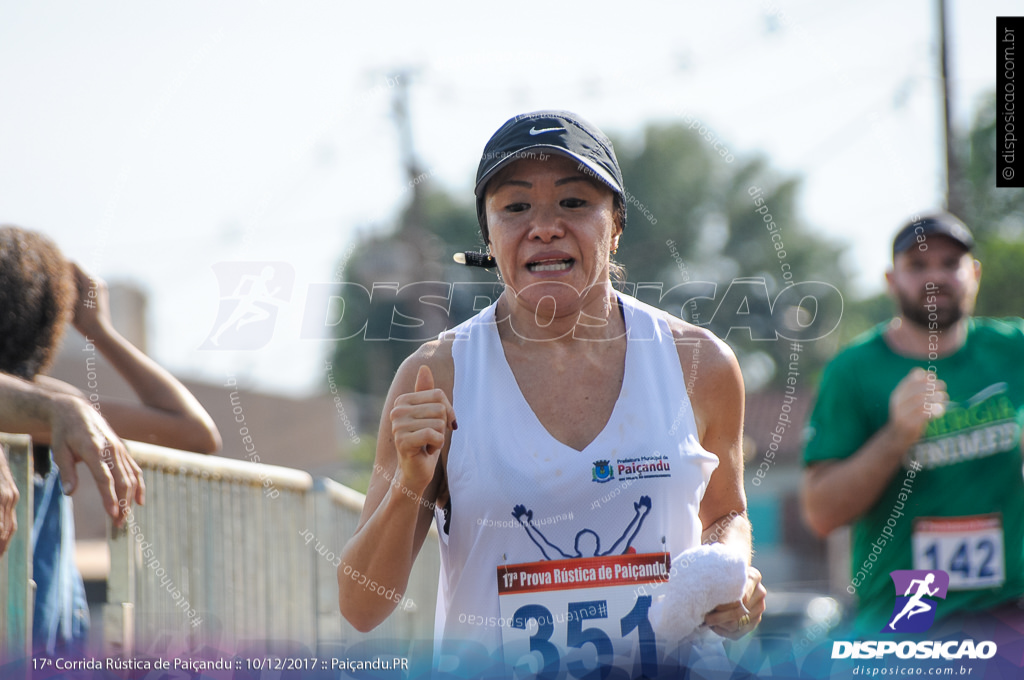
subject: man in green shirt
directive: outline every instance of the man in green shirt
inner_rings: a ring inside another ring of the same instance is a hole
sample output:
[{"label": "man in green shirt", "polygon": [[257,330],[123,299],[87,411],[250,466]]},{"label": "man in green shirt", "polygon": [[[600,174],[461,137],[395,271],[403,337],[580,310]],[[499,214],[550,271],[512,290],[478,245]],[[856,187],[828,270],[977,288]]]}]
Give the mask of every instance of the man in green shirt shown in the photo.
[{"label": "man in green shirt", "polygon": [[970,254],[975,243],[968,229],[953,215],[937,212],[904,225],[893,241],[893,266],[886,275],[889,291],[900,309],[896,317],[859,337],[826,367],[808,430],[804,455],[803,508],[807,524],[822,537],[843,525],[851,524],[852,579],[846,590],[858,598],[857,633],[871,637],[882,631],[895,605],[891,570],[945,570],[950,576],[948,596],[937,606],[937,618],[1001,608],[1000,615],[1022,616],[1016,602],[1024,595],[1024,477],[1022,473],[1021,430],[1024,423],[1024,319],[972,319],[982,266]]}]

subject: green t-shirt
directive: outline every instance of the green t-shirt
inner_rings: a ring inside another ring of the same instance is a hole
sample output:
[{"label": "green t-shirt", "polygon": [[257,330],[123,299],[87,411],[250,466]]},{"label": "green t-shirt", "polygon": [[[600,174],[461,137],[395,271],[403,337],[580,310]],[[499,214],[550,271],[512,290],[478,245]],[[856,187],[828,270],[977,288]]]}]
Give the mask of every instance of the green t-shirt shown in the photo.
[{"label": "green t-shirt", "polygon": [[[826,367],[806,436],[804,464],[850,456],[888,422],[889,395],[914,366],[931,370],[946,383],[950,403],[944,416],[930,421],[922,438],[914,445],[877,503],[851,526],[852,581],[848,590],[858,596],[857,631],[863,634],[879,633],[891,614],[896,598],[889,571],[908,569],[945,569],[951,576],[947,599],[938,601],[937,619],[959,612],[983,610],[1024,594],[1024,476],[1022,472],[1021,432],[1024,421],[1024,319],[971,319],[966,344],[952,355],[932,361],[907,358],[894,353],[883,340],[884,324],[861,336]],[[958,518],[937,521],[919,518]]]}]

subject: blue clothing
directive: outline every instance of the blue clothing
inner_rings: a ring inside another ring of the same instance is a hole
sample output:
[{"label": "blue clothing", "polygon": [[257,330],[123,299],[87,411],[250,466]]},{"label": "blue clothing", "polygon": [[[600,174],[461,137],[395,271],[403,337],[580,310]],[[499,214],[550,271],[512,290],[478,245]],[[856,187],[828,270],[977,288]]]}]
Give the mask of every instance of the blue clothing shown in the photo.
[{"label": "blue clothing", "polygon": [[82,653],[89,626],[89,614],[82,577],[75,564],[75,536],[72,499],[64,494],[59,472],[51,460],[50,468],[45,476],[36,475],[34,482],[34,513],[31,540],[33,563],[33,579],[36,584],[33,625],[33,648],[38,654]]}]

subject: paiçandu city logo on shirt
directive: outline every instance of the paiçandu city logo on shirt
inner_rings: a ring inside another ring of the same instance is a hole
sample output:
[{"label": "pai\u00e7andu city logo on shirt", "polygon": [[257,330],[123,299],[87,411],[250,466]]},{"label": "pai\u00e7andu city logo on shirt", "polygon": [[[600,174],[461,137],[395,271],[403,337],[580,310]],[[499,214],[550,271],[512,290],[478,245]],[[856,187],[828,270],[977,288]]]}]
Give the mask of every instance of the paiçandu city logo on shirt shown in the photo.
[{"label": "pai\u00e7andu city logo on shirt", "polygon": [[614,478],[614,470],[609,460],[600,460],[594,461],[593,474],[593,481],[601,483],[612,481]]},{"label": "pai\u00e7andu city logo on shirt", "polygon": [[661,454],[656,451],[649,455],[643,455],[632,457],[618,458],[613,463],[608,460],[602,460],[594,461],[592,476],[593,481],[601,483],[607,482],[617,478],[621,481],[625,481],[666,477],[671,477],[671,462],[669,456]]},{"label": "pai\u00e7andu city logo on shirt", "polygon": [[880,632],[893,634],[898,633],[922,633],[930,629],[934,623],[937,604],[935,598],[946,599],[949,583],[949,574],[942,570],[897,570],[890,572],[896,592],[896,599],[893,612],[887,624]]}]

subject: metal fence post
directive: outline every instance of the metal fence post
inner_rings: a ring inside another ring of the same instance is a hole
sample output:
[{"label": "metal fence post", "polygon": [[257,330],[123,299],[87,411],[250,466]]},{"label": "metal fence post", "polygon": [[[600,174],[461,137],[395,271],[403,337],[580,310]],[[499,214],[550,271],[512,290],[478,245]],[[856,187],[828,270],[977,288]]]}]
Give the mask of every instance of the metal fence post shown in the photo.
[{"label": "metal fence post", "polygon": [[31,646],[35,584],[32,580],[31,538],[33,517],[33,461],[31,441],[28,436],[0,434],[0,445],[4,448],[12,476],[20,494],[16,511],[18,528],[0,562],[0,639],[2,645],[0,656],[3,660],[26,659],[31,658]]}]

